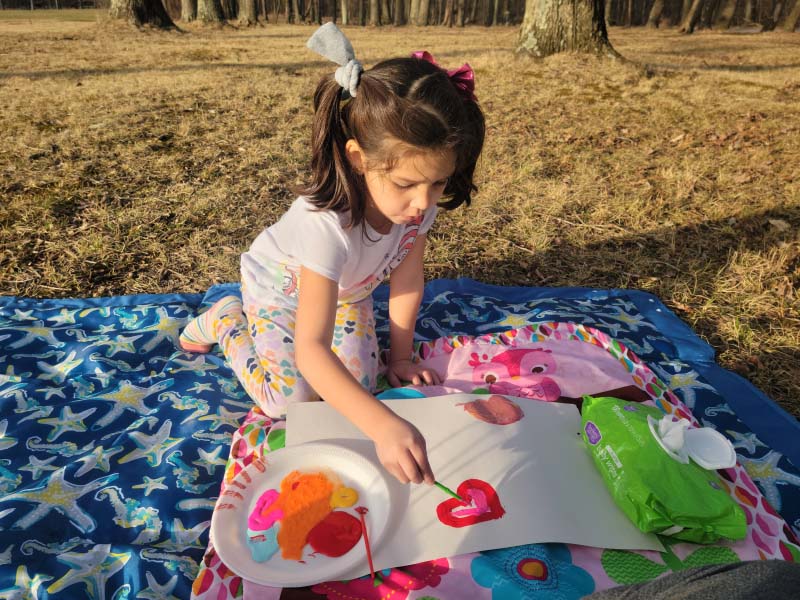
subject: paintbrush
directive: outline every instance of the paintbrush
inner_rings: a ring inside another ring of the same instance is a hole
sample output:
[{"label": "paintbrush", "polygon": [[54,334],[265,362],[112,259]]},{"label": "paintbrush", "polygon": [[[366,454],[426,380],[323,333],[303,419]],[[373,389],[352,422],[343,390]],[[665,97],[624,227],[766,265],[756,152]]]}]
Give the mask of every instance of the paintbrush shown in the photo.
[{"label": "paintbrush", "polygon": [[433,484],[446,493],[455,498],[463,502],[463,498],[462,498],[456,493],[446,486],[435,480]]}]

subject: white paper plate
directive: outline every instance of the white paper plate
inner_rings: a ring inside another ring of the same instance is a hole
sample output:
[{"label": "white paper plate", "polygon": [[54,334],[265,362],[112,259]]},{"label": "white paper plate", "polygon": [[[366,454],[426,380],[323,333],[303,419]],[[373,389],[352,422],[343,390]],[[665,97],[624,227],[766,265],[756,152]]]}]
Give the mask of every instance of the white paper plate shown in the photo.
[{"label": "white paper plate", "polygon": [[340,575],[363,564],[364,572],[368,572],[367,559],[363,538],[345,555],[333,558],[318,554],[311,556],[312,549],[307,544],[301,562],[282,559],[280,549],[270,560],[260,563],[254,561],[246,540],[247,521],[259,497],[269,489],[280,489],[281,480],[294,470],[310,472],[320,469],[329,469],[336,473],[345,485],[354,489],[358,494],[358,501],[354,506],[343,510],[359,518],[354,507],[365,506],[370,511],[365,516],[369,540],[373,555],[383,536],[390,516],[391,502],[388,486],[383,474],[377,467],[360,455],[348,449],[331,444],[308,443],[271,452],[265,458],[266,470],[251,464],[235,477],[217,503],[212,518],[210,535],[216,552],[227,567],[243,578],[263,585],[279,587],[299,587],[336,579]]}]

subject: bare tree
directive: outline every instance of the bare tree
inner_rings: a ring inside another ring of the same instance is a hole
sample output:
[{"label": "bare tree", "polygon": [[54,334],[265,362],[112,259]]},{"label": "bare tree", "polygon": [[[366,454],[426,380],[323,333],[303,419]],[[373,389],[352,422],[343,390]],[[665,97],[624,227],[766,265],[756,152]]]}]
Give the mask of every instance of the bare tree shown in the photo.
[{"label": "bare tree", "polygon": [[369,0],[369,26],[375,26],[379,25],[379,4],[378,0]]},{"label": "bare tree", "polygon": [[705,0],[693,0],[691,6],[686,14],[685,13],[684,19],[680,27],[681,32],[690,34],[693,33],[702,12],[702,10]]},{"label": "bare tree", "polygon": [[197,17],[197,0],[181,0],[181,19],[186,22],[194,21]]},{"label": "bare tree", "polygon": [[258,25],[258,14],[256,0],[238,0],[238,25],[246,27]]},{"label": "bare tree", "polygon": [[446,0],[443,17],[441,21],[441,25],[449,27],[452,27],[454,23],[454,0]]},{"label": "bare tree", "polygon": [[420,0],[419,5],[419,11],[417,17],[417,24],[422,26],[430,24],[429,23],[430,0]]},{"label": "bare tree", "polygon": [[517,52],[542,57],[564,51],[574,51],[597,52],[618,57],[608,39],[604,14],[604,0],[526,0],[524,17],[517,46]]},{"label": "bare tree", "polygon": [[213,23],[220,24],[224,21],[220,0],[198,0],[198,5],[197,16],[198,20],[204,23]]},{"label": "bare tree", "polygon": [[796,29],[798,22],[800,19],[800,0],[796,0],[793,8],[786,18],[784,22],[784,29],[787,31],[792,32]]},{"label": "bare tree", "polygon": [[117,19],[124,20],[138,27],[149,26],[155,27],[161,29],[175,29],[176,27],[174,23],[165,10],[161,0],[111,0],[109,11],[109,16],[113,19]]},{"label": "bare tree", "polygon": [[651,8],[647,22],[647,26],[651,28],[657,28],[659,24],[662,13],[664,9],[665,0],[655,0]]},{"label": "bare tree", "polygon": [[721,7],[713,24],[714,28],[723,29],[728,29],[734,16],[737,6],[738,0],[723,0]]},{"label": "bare tree", "polygon": [[399,26],[405,24],[404,14],[405,12],[405,6],[403,0],[393,0],[394,12],[394,25]]}]

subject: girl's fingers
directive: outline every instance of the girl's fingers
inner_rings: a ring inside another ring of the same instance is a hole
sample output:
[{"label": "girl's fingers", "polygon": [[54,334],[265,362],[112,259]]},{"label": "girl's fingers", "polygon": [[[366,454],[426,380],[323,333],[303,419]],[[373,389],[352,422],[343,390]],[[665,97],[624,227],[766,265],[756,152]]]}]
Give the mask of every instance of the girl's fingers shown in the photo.
[{"label": "girl's fingers", "polygon": [[413,446],[410,450],[424,482],[428,484],[432,484],[436,481],[429,463],[425,446],[424,443],[418,446]]},{"label": "girl's fingers", "polygon": [[402,468],[396,462],[391,464],[384,464],[384,466],[401,484],[405,484],[409,483],[409,479],[405,474]]},{"label": "girl's fingers", "polygon": [[389,370],[387,372],[387,379],[389,383],[393,387],[401,387],[401,383],[399,378],[395,375],[393,371]]},{"label": "girl's fingers", "polygon": [[420,385],[422,384],[422,380],[418,374],[415,374],[412,379],[412,383],[415,385]]},{"label": "girl's fingers", "polygon": [[436,371],[431,370],[427,369],[423,371],[423,377],[428,385],[439,385],[441,382]]},{"label": "girl's fingers", "polygon": [[417,461],[411,452],[407,451],[400,456],[399,464],[407,478],[406,484],[409,480],[415,483],[421,483],[423,479],[423,476],[420,472]]}]

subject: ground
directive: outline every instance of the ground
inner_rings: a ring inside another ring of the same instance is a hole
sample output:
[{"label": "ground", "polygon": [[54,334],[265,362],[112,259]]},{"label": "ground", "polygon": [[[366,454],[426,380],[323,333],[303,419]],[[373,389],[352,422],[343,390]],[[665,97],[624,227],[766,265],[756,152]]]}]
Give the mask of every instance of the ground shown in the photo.
[{"label": "ground", "polygon": [[[478,192],[471,207],[442,214],[430,238],[426,277],[466,276],[497,285],[627,287],[653,292],[717,350],[720,364],[747,377],[798,418],[800,411],[800,34],[678,33],[674,30],[610,29],[610,40],[628,62],[569,54],[538,61],[514,57],[516,28],[345,28],[364,64],[426,48],[447,68],[469,62],[476,70],[478,97],[487,117],[487,142],[477,175]],[[276,219],[293,198],[290,187],[303,179],[308,161],[313,86],[334,67],[304,48],[313,26],[268,25],[253,29],[183,27],[183,33],[141,32],[109,23],[96,11],[0,11],[0,294],[40,297],[79,297],[117,294],[203,291],[212,284],[238,280],[238,256],[261,229]]]}]

